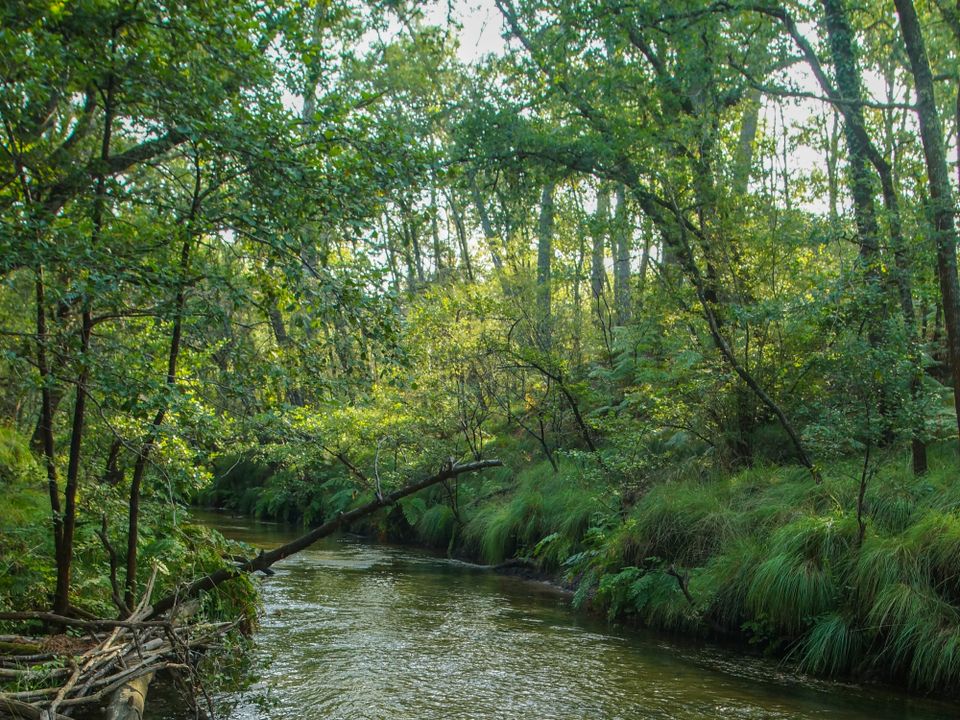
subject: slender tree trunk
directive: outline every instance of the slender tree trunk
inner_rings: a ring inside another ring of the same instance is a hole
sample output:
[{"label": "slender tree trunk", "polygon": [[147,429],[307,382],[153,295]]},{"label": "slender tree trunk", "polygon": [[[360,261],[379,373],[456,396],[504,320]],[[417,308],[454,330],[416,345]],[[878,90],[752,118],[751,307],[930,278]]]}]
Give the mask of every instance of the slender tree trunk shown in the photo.
[{"label": "slender tree trunk", "polygon": [[447,196],[448,202],[455,226],[460,247],[461,257],[469,281],[473,283],[474,277],[465,224],[463,215],[451,191]]},{"label": "slender tree trunk", "polygon": [[59,562],[63,533],[63,520],[59,494],[58,474],[56,466],[53,427],[53,406],[51,400],[50,376],[47,357],[47,347],[48,337],[46,319],[44,273],[41,265],[36,272],[36,290],[37,362],[41,385],[41,410],[38,431],[46,470],[51,507],[55,555]]},{"label": "slender tree trunk", "polygon": [[597,193],[597,206],[592,229],[591,278],[591,301],[595,314],[595,320],[602,334],[609,355],[610,349],[608,335],[609,317],[605,294],[605,289],[607,285],[607,277],[605,265],[605,257],[606,237],[609,226],[609,213],[610,195],[608,189],[601,185]]},{"label": "slender tree trunk", "polygon": [[[305,126],[309,127],[313,125],[316,108],[316,94],[317,86],[321,78],[322,63],[314,61],[307,64],[307,70],[305,83],[303,108],[301,117]],[[323,4],[317,4],[313,12],[311,28],[311,42],[317,46],[322,46],[323,38],[323,20],[326,9]]]},{"label": "slender tree trunk", "polygon": [[401,219],[399,230],[402,241],[403,255],[404,261],[406,268],[408,292],[412,295],[416,290],[417,285],[416,278],[416,274],[411,245],[412,241],[410,235],[408,225],[404,219]]},{"label": "slender tree trunk", "polygon": [[831,115],[832,123],[828,137],[827,170],[829,215],[832,225],[836,227],[839,220],[839,176],[838,167],[839,145],[839,122],[838,115],[835,111]]},{"label": "slender tree trunk", "polygon": [[[76,503],[79,481],[83,435],[86,421],[85,409],[90,375],[90,343],[93,324],[92,315],[92,299],[87,293],[82,302],[79,362],[80,366],[76,388],[67,473],[64,494],[62,535],[57,560],[57,579],[53,607],[54,613],[65,614],[69,611],[69,602],[76,521]],[[108,79],[104,112],[104,127],[100,156],[102,166],[106,167],[110,153],[114,114],[115,79],[112,72]],[[92,218],[91,247],[95,248],[99,243],[102,234],[106,197],[106,178],[101,170],[96,179]]]},{"label": "slender tree trunk", "polygon": [[[911,398],[915,403],[919,403],[922,393],[923,364],[922,359],[922,336],[918,335],[916,316],[913,300],[910,267],[902,231],[902,223],[897,196],[890,166],[885,163],[877,167],[880,177],[891,245],[894,255],[894,266],[893,279],[897,289],[905,333],[909,344],[913,365],[910,383]],[[913,428],[911,439],[912,467],[915,475],[925,474],[928,468],[927,447],[924,438],[923,418],[921,416],[918,427]]]},{"label": "slender tree trunk", "polygon": [[934,84],[918,17],[912,0],[894,0],[900,21],[900,26],[909,59],[917,93],[916,105],[928,178],[939,279],[947,337],[947,348],[953,381],[955,406],[959,432],[960,428],[960,286],[958,282],[956,252],[958,237],[954,219],[956,209],[950,182],[943,136],[934,91]]},{"label": "slender tree trunk", "polygon": [[418,229],[417,225],[414,220],[412,213],[408,213],[408,217],[404,224],[405,231],[409,240],[410,246],[413,252],[414,264],[416,275],[417,285],[419,286],[423,284],[425,280],[423,261],[423,257]]},{"label": "slender tree trunk", "polygon": [[401,288],[400,274],[398,268],[394,238],[390,226],[389,220],[381,215],[381,231],[384,241],[384,245],[391,274],[393,289],[395,294],[399,295]]},{"label": "slender tree trunk", "polygon": [[632,225],[629,211],[627,207],[625,187],[622,183],[617,186],[616,197],[617,202],[612,237],[614,248],[614,294],[617,325],[622,326],[630,321],[631,299],[630,276],[630,255],[632,240]]},{"label": "slender tree trunk", "polygon": [[490,219],[486,204],[483,198],[476,180],[475,175],[471,179],[471,189],[473,196],[474,202],[480,221],[483,234],[495,268],[499,272],[503,270],[503,260],[498,247],[498,236],[494,229]]},{"label": "slender tree trunk", "polygon": [[443,268],[443,255],[439,232],[438,220],[439,206],[438,208],[435,178],[434,183],[431,187],[431,231],[433,244],[434,262],[434,276],[439,277]]},{"label": "slender tree trunk", "polygon": [[852,39],[853,32],[848,21],[842,0],[822,0],[825,11],[825,24],[835,68],[837,88],[841,96],[854,101],[845,113],[844,131],[848,150],[848,168],[850,189],[853,199],[855,219],[858,231],[859,253],[874,302],[878,293],[880,264],[879,253],[879,233],[874,202],[876,187],[870,163],[862,106],[858,104],[863,96],[859,71]]},{"label": "slender tree trunk", "polygon": [[[882,324],[886,306],[881,281],[881,261],[879,249],[879,228],[875,206],[876,184],[870,157],[872,147],[866,129],[862,105],[863,92],[852,30],[842,0],[822,0],[826,31],[834,63],[837,89],[840,96],[853,102],[843,108],[844,124],[843,128],[848,151],[847,169],[858,235],[859,257],[865,282],[866,300],[863,310],[870,346],[876,350],[883,347]],[[887,446],[894,440],[889,420],[890,406],[887,393],[880,380],[879,397],[880,430]]]},{"label": "slender tree trunk", "polygon": [[[30,441],[30,447],[37,452],[43,453],[43,448],[44,419],[41,406],[41,413],[38,417]],[[57,410],[64,395],[63,388],[59,386],[55,385],[49,388],[49,421],[52,426]],[[51,369],[50,362],[50,354],[48,351],[47,356],[47,366],[46,373],[49,378],[53,378],[56,374],[57,363]]]},{"label": "slender tree trunk", "polygon": [[733,192],[739,195],[745,194],[747,190],[752,166],[754,146],[758,127],[759,114],[761,106],[761,94],[759,90],[751,88],[747,94],[742,113],[736,154],[734,159],[733,180]]},{"label": "slender tree trunk", "polygon": [[[270,284],[269,279],[265,279],[265,287],[264,292],[266,304],[266,312],[268,320],[279,348],[286,350],[291,350],[293,346],[279,304],[279,298],[276,291]],[[288,383],[284,390],[286,402],[295,407],[302,407],[304,403],[303,394],[296,385]]]},{"label": "slender tree trunk", "polygon": [[537,262],[537,309],[538,313],[537,322],[539,339],[544,349],[549,350],[552,343],[552,313],[551,279],[553,248],[554,216],[554,185],[551,181],[542,188],[538,235]]},{"label": "slender tree trunk", "polygon": [[148,431],[148,437],[141,447],[133,471],[128,506],[128,529],[124,602],[127,608],[136,607],[140,500],[142,483],[150,455],[155,447],[156,436],[166,416],[169,398],[176,386],[178,361],[182,342],[182,329],[185,304],[187,275],[189,271],[192,238],[200,203],[201,175],[198,162],[195,167],[195,185],[188,218],[185,224],[185,235],[181,248],[179,271],[180,275],[176,293],[166,376],[167,393],[156,413]]},{"label": "slender tree trunk", "polygon": [[644,219],[643,226],[643,246],[638,274],[637,300],[635,304],[639,306],[642,301],[646,283],[646,278],[649,266],[651,242],[652,240],[648,221]]},{"label": "slender tree trunk", "polygon": [[583,319],[582,296],[583,274],[586,252],[585,232],[581,225],[578,229],[578,245],[573,284],[573,349],[574,365],[579,369],[582,365],[582,339]]}]

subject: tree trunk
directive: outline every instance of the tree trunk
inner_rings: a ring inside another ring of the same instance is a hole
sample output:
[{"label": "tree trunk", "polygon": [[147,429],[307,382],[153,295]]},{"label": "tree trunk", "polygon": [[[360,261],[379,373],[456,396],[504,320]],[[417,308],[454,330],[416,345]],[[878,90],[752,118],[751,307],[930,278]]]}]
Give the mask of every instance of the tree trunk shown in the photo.
[{"label": "tree trunk", "polygon": [[180,276],[175,301],[166,377],[167,394],[155,415],[148,432],[148,438],[140,448],[133,472],[128,505],[128,530],[124,603],[128,609],[136,606],[138,556],[138,528],[141,487],[149,457],[155,446],[156,436],[166,416],[169,396],[176,386],[178,360],[181,347],[183,318],[185,302],[185,285],[189,268],[192,235],[200,200],[200,173],[198,164],[196,172],[195,189],[185,230],[186,236],[182,244],[180,262]]},{"label": "tree trunk", "polygon": [[916,105],[928,179],[938,271],[947,337],[947,349],[953,380],[955,408],[957,412],[958,432],[960,432],[960,287],[958,283],[956,252],[958,237],[954,220],[955,207],[948,170],[943,136],[934,93],[933,79],[918,18],[912,0],[894,0],[900,21],[900,26],[909,59],[917,93]]},{"label": "tree trunk", "polygon": [[605,264],[605,256],[606,238],[609,226],[609,213],[610,197],[609,190],[602,184],[597,193],[597,206],[592,229],[591,278],[591,301],[595,314],[595,321],[600,332],[609,358],[612,351],[609,334],[610,318],[605,292],[608,282]]},{"label": "tree trunk", "polygon": [[36,316],[37,336],[37,363],[41,384],[41,408],[40,419],[37,427],[46,470],[51,508],[55,556],[59,559],[63,533],[63,521],[59,493],[58,477],[55,458],[55,450],[53,428],[53,406],[51,399],[50,377],[47,356],[47,344],[48,340],[45,310],[45,296],[44,275],[42,266],[37,269],[36,278],[36,298],[37,312]]},{"label": "tree trunk", "polygon": [[553,249],[554,215],[554,185],[551,181],[542,188],[541,203],[538,231],[537,266],[537,315],[538,336],[543,349],[549,350],[552,343],[552,318],[551,277]]},{"label": "tree trunk", "polygon": [[832,115],[832,125],[829,131],[828,140],[828,150],[826,163],[827,169],[829,215],[832,226],[836,228],[839,218],[839,182],[838,177],[839,137],[838,116],[835,111]]},{"label": "tree trunk", "polygon": [[416,274],[418,285],[422,285],[425,278],[423,264],[423,259],[418,230],[412,219],[407,225],[409,235],[414,256]]},{"label": "tree trunk", "polygon": [[[866,295],[863,311],[869,345],[876,351],[884,345],[882,326],[886,308],[881,285],[881,261],[879,249],[879,228],[875,206],[876,184],[870,158],[871,146],[866,130],[862,104],[863,93],[852,30],[842,0],[823,0],[825,27],[835,68],[836,88],[839,96],[851,102],[843,107],[844,122],[843,126],[848,152],[847,170],[858,236],[859,254]],[[879,412],[881,423],[880,431],[888,446],[893,438],[889,421],[890,405],[882,379],[878,384]]]},{"label": "tree trunk", "polygon": [[503,270],[503,260],[498,248],[498,236],[494,229],[485,203],[476,180],[476,176],[471,176],[471,188],[476,208],[481,224],[482,231],[495,268],[499,272]]},{"label": "tree trunk", "polygon": [[591,289],[595,304],[600,312],[600,299],[603,295],[606,283],[606,270],[604,265],[605,251],[605,238],[609,221],[609,193],[605,188],[601,187],[597,194],[597,206],[594,223],[592,238],[591,271]]},{"label": "tree trunk", "polygon": [[469,281],[473,282],[474,278],[466,230],[462,213],[452,193],[447,194],[448,202],[454,222],[460,247],[461,257]]},{"label": "tree trunk", "polygon": [[438,220],[439,207],[438,207],[435,181],[434,177],[434,183],[431,187],[431,231],[433,244],[434,264],[434,276],[439,277],[443,268],[442,248],[439,231]]},{"label": "tree trunk", "polygon": [[585,230],[579,223],[577,232],[578,238],[577,252],[573,282],[573,350],[574,366],[579,369],[582,365],[582,335],[583,323],[582,300],[583,273],[586,253]]},{"label": "tree trunk", "polygon": [[761,106],[761,94],[759,90],[751,88],[748,92],[744,102],[733,172],[733,192],[739,195],[745,194],[747,190],[752,166],[754,146],[758,127],[759,114]]},{"label": "tree trunk", "polygon": [[837,88],[841,97],[853,101],[844,112],[844,133],[848,148],[848,171],[850,188],[853,200],[855,221],[857,226],[860,257],[874,303],[878,292],[880,264],[879,257],[879,233],[874,202],[876,187],[870,163],[863,111],[861,102],[863,96],[860,75],[852,39],[853,33],[842,4],[843,0],[822,0],[825,13],[825,24],[835,68]]},{"label": "tree trunk", "polygon": [[142,720],[145,707],[145,702],[149,685],[153,678],[153,672],[140,676],[128,682],[113,694],[105,710],[106,720]]},{"label": "tree trunk", "polygon": [[629,322],[631,313],[630,262],[630,254],[633,235],[630,216],[626,201],[625,187],[622,183],[617,186],[616,193],[616,209],[612,236],[614,256],[614,294],[617,326],[623,326]]},{"label": "tree trunk", "polygon": [[[64,493],[64,514],[61,540],[57,553],[57,580],[53,606],[54,612],[63,614],[68,613],[76,519],[76,501],[79,479],[83,435],[86,421],[85,411],[90,373],[90,342],[93,324],[92,315],[92,298],[87,294],[82,301],[79,362],[80,368],[77,380],[66,483]],[[107,167],[110,155],[114,108],[115,79],[112,72],[108,78],[104,112],[104,127],[100,153],[101,167]],[[91,247],[97,247],[102,234],[106,197],[106,179],[101,168],[96,179],[92,214]],[[111,47],[111,57],[114,51]]]}]

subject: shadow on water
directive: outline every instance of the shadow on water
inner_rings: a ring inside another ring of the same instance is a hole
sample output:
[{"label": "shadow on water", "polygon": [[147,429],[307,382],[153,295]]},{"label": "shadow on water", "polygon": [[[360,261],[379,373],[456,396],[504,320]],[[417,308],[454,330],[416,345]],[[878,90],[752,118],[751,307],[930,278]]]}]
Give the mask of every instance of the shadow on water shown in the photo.
[{"label": "shadow on water", "polygon": [[[823,682],[792,673],[772,662],[744,656],[716,646],[612,628],[600,619],[570,612],[568,596],[545,584],[483,572],[421,551],[367,543],[352,537],[329,540],[276,565],[276,575],[261,581],[265,610],[252,658],[260,679],[251,689],[228,698],[231,718],[330,720],[451,718],[455,720],[533,718],[546,720],[601,719],[772,719],[841,718],[849,720],[924,720],[959,716],[958,707],[879,688]],[[295,534],[291,528],[201,512],[197,517],[232,538],[266,548],[278,546]],[[147,720],[172,720],[179,717],[177,703],[160,690],[148,704]]]}]

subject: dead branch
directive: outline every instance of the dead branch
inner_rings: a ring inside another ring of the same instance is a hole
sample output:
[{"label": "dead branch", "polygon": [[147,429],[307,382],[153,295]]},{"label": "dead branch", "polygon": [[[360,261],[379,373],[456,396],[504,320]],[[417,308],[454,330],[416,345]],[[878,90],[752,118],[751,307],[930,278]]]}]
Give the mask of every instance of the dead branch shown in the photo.
[{"label": "dead branch", "polygon": [[440,471],[420,481],[411,484],[340,515],[289,543],[266,553],[262,552],[256,557],[237,567],[220,569],[195,581],[178,592],[167,596],[156,603],[153,609],[152,617],[158,616],[170,610],[180,600],[193,597],[201,592],[211,590],[220,584],[243,574],[262,570],[285,558],[309,547],[319,540],[349,526],[354,522],[421,490],[460,475],[502,465],[499,459],[491,459],[460,464],[447,461]]}]

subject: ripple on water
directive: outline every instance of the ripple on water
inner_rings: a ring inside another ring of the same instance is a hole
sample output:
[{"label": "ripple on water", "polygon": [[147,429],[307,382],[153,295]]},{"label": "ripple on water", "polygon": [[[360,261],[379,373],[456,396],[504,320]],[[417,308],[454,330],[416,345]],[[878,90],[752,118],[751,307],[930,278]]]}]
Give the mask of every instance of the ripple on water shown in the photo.
[{"label": "ripple on water", "polygon": [[[827,718],[850,720],[926,720],[960,715],[956,707],[924,702],[901,695],[798,678],[770,663],[695,644],[665,642],[662,638],[614,631],[604,623],[570,613],[565,598],[540,585],[494,575],[407,549],[334,541],[282,561],[276,575],[262,581],[265,610],[254,653],[263,680],[242,698],[231,717],[241,720],[429,720],[534,719],[541,720],[619,719],[682,720],[797,720]],[[283,543],[282,528],[257,527],[257,539],[262,545]],[[151,720],[173,720],[175,715],[158,704],[149,707]],[[257,693],[269,695],[276,703],[264,711],[252,699]],[[234,521],[232,533],[243,538]]]}]

